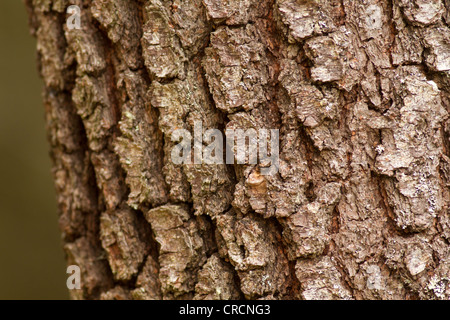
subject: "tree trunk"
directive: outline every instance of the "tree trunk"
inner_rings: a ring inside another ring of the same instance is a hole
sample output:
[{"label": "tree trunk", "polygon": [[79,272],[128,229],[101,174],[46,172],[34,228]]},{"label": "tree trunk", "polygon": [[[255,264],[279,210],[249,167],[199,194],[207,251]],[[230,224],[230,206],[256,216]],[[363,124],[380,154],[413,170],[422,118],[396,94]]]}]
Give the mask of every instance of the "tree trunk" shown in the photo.
[{"label": "tree trunk", "polygon": [[[72,29],[67,26],[69,0],[26,0],[32,33],[37,37],[39,68],[45,82],[44,99],[62,233],[68,264],[81,266],[81,289],[70,291],[75,299],[450,299],[450,221],[449,217],[450,153],[448,112],[450,107],[450,0],[85,0],[77,2],[81,10],[81,29]],[[279,165],[276,174],[260,174],[266,163],[221,164],[175,164],[171,154],[177,143],[172,136],[175,130],[185,129],[194,134],[194,122],[201,122],[204,129],[279,129]]]}]

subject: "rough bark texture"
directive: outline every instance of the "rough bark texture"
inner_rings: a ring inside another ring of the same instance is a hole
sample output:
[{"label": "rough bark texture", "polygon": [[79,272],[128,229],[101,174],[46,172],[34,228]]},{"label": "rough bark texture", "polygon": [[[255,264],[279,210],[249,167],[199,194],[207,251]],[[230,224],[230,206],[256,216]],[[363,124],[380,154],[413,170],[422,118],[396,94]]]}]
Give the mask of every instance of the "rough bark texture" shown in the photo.
[{"label": "rough bark texture", "polygon": [[[73,298],[96,299],[450,299],[450,120],[450,0],[201,0],[26,0],[32,33],[37,37],[39,68],[45,83],[44,99],[63,240],[69,264],[78,264],[82,270],[82,289],[71,292]],[[278,175],[261,176],[257,165],[174,165],[170,160],[173,130],[183,128],[192,131],[194,121],[201,120],[204,128],[280,129],[280,166]],[[81,30],[67,30],[65,9],[72,3],[81,6]]]}]

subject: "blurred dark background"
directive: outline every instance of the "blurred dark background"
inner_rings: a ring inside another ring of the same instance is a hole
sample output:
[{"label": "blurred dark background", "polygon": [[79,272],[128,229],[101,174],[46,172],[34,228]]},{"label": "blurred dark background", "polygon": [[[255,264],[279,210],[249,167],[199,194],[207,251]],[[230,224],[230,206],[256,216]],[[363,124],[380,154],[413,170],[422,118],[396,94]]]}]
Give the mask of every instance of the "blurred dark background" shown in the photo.
[{"label": "blurred dark background", "polygon": [[57,212],[45,131],[44,112],[41,96],[43,83],[38,76],[36,64],[36,40],[29,35],[26,10],[22,0],[0,0],[0,299],[68,299],[64,257],[57,222]]}]

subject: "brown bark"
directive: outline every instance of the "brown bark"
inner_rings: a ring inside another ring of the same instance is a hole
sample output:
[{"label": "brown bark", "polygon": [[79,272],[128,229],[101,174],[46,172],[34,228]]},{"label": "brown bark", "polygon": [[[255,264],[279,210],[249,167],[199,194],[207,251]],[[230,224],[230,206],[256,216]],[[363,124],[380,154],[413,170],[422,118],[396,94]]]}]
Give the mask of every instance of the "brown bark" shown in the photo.
[{"label": "brown bark", "polygon": [[[127,0],[84,0],[77,3],[81,8],[81,30],[69,30],[65,24],[68,0],[26,0],[32,33],[37,37],[39,68],[45,83],[44,99],[62,233],[68,263],[82,267],[82,289],[71,292],[73,298],[94,299],[416,299],[450,299],[450,224],[449,213],[450,153],[448,112],[450,107],[450,2],[446,0]],[[202,121],[204,129],[280,129],[280,166],[277,175],[261,176],[259,165],[176,165],[171,161],[172,131],[182,128],[193,131],[194,121]]]}]

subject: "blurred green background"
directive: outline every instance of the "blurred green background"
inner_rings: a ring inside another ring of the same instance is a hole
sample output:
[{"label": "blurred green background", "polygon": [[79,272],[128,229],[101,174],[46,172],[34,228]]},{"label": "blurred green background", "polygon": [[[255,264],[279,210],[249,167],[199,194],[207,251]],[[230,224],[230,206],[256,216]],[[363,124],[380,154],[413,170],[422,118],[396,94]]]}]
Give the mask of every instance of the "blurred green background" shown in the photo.
[{"label": "blurred green background", "polygon": [[36,64],[36,41],[29,35],[26,10],[22,0],[0,0],[0,299],[67,299],[65,264],[57,222],[56,202],[51,174],[45,130],[44,113],[41,94],[43,84],[38,76]]}]

